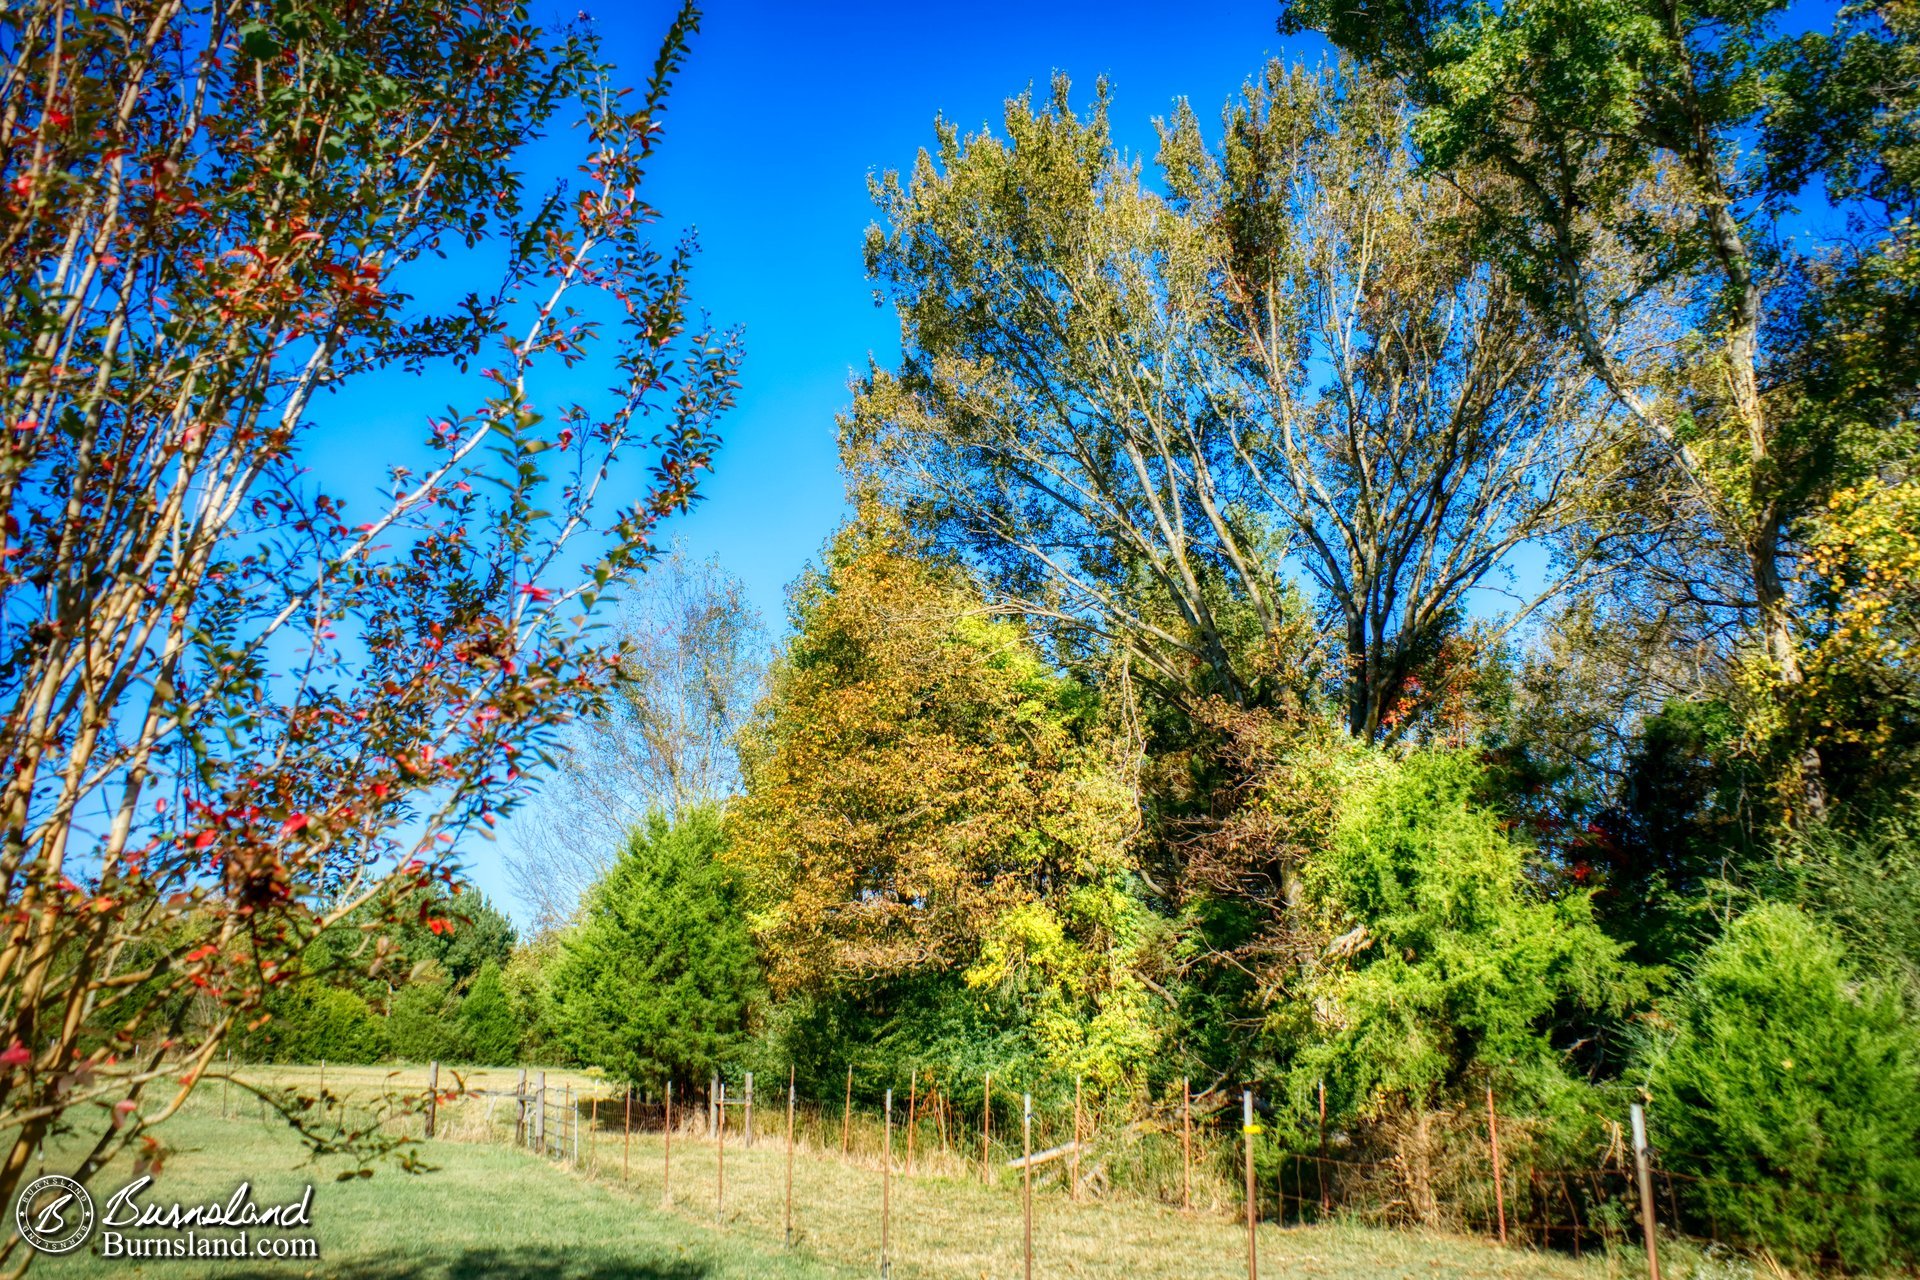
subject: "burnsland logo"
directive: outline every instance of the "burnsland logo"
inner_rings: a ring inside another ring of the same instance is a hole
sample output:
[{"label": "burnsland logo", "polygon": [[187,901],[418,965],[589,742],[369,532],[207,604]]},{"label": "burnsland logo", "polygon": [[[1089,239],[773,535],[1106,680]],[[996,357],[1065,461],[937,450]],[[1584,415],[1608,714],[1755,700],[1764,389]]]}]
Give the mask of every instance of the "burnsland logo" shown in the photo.
[{"label": "burnsland logo", "polygon": [[[15,1221],[20,1237],[35,1250],[47,1254],[68,1254],[84,1244],[97,1224],[101,1229],[96,1253],[103,1258],[318,1258],[318,1242],[310,1236],[276,1234],[311,1228],[312,1184],[307,1185],[299,1199],[284,1204],[256,1205],[249,1182],[242,1182],[224,1203],[143,1203],[139,1198],[154,1182],[144,1175],[112,1194],[98,1215],[85,1187],[65,1175],[46,1175],[28,1184],[15,1203]],[[270,1228],[275,1234],[249,1235],[250,1228]]]},{"label": "burnsland logo", "polygon": [[85,1242],[95,1223],[94,1205],[85,1187],[72,1178],[56,1174],[43,1176],[26,1185],[16,1202],[15,1215],[17,1232],[28,1245],[39,1252],[56,1255],[71,1252]]}]

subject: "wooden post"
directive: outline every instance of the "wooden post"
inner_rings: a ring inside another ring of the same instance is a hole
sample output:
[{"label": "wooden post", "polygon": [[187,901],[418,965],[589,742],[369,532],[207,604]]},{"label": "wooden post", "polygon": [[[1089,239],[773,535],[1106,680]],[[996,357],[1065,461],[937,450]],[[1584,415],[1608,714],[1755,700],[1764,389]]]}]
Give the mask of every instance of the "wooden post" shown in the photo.
[{"label": "wooden post", "polygon": [[794,1153],[794,1124],[796,1095],[794,1066],[790,1065],[790,1074],[787,1104],[785,1190],[785,1244],[790,1248],[793,1242],[793,1175]]},{"label": "wooden post", "polygon": [[1080,1158],[1079,1148],[1082,1129],[1082,1078],[1076,1074],[1072,1145],[1070,1156],[1070,1194],[1073,1201],[1078,1202],[1080,1195],[1080,1182],[1079,1178]]},{"label": "wooden post", "polygon": [[1243,1129],[1245,1160],[1245,1180],[1248,1274],[1249,1280],[1257,1280],[1258,1275],[1256,1230],[1257,1210],[1255,1197],[1254,1148],[1255,1125],[1251,1090],[1247,1089],[1243,1091]]},{"label": "wooden post", "polygon": [[1644,1113],[1641,1104],[1633,1103],[1630,1108],[1632,1136],[1641,1206],[1641,1217],[1649,1270],[1649,1280],[1660,1280],[1657,1244],[1657,1230],[1650,1150],[1648,1143]]},{"label": "wooden post", "polygon": [[1023,1095],[1023,1234],[1024,1270],[1025,1280],[1032,1280],[1032,1205],[1031,1192],[1032,1154],[1031,1139],[1032,1117],[1032,1102],[1030,1092]]},{"label": "wooden post", "polygon": [[717,1115],[716,1146],[717,1173],[716,1184],[716,1220],[723,1223],[724,1219],[724,1158],[726,1107],[724,1081],[719,1081],[716,1086],[715,1106]]},{"label": "wooden post", "polygon": [[753,1141],[753,1072],[745,1072],[745,1085],[743,1131],[743,1145],[750,1148]]},{"label": "wooden post", "polygon": [[1498,1138],[1497,1117],[1493,1089],[1489,1086],[1486,1093],[1491,1155],[1496,1203],[1499,1242],[1504,1246],[1507,1242],[1507,1229],[1504,1211],[1503,1179]]},{"label": "wooden post", "polygon": [[991,1185],[990,1142],[991,1114],[991,1075],[989,1071],[984,1077],[982,1160],[983,1185]]},{"label": "wooden post", "polygon": [[527,1073],[525,1068],[520,1068],[516,1090],[516,1146],[525,1146],[527,1141]]},{"label": "wooden post", "polygon": [[580,1165],[581,1147],[580,1128],[577,1104],[569,1085],[566,1092],[567,1108],[572,1130],[572,1162],[577,1169]]},{"label": "wooden post", "polygon": [[325,1089],[325,1074],[326,1060],[322,1058],[319,1065],[319,1088],[323,1093]]},{"label": "wooden post", "polygon": [[1326,1164],[1327,1147],[1326,1128],[1326,1096],[1324,1080],[1317,1083],[1318,1103],[1318,1136],[1319,1146],[1317,1162],[1317,1180],[1320,1185],[1320,1198],[1322,1217],[1329,1215],[1331,1207]]},{"label": "wooden post", "polygon": [[883,1170],[883,1190],[881,1236],[881,1274],[884,1280],[890,1276],[890,1194],[893,1090],[889,1088],[885,1091],[884,1112]]},{"label": "wooden post", "polygon": [[546,1139],[546,1072],[539,1071],[537,1081],[537,1092],[538,1104],[535,1112],[534,1129],[535,1144],[543,1156],[548,1154]]},{"label": "wooden post", "polygon": [[909,1114],[907,1132],[907,1171],[910,1177],[915,1174],[915,1132],[917,1125],[917,1067],[910,1072]]},{"label": "wooden post", "polygon": [[673,1085],[671,1079],[666,1084],[665,1095],[663,1135],[663,1205],[670,1209],[672,1204],[670,1183],[671,1169],[671,1138],[673,1130],[672,1109]]},{"label": "wooden post", "polygon": [[427,1109],[425,1124],[425,1135],[429,1140],[435,1136],[437,1124],[437,1089],[438,1063],[436,1059],[430,1065],[428,1088]]},{"label": "wooden post", "polygon": [[1183,1115],[1182,1136],[1183,1158],[1183,1195],[1182,1204],[1183,1210],[1191,1210],[1191,1107],[1190,1078],[1183,1077]]},{"label": "wooden post", "polygon": [[853,1083],[853,1067],[850,1063],[847,1070],[845,1105],[843,1112],[843,1134],[842,1151],[843,1157],[849,1153],[850,1145],[851,1094]]},{"label": "wooden post", "polygon": [[630,1083],[626,1091],[623,1125],[623,1149],[622,1180],[623,1184],[629,1180],[630,1169],[631,1117],[633,1094],[633,1089]]}]

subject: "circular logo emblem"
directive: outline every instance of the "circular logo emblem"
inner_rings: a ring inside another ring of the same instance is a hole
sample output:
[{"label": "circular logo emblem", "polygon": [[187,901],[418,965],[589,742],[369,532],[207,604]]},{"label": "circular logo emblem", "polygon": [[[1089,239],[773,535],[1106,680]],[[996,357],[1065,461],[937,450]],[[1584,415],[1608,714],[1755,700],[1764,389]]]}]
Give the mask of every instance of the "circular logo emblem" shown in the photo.
[{"label": "circular logo emblem", "polygon": [[95,1208],[85,1187],[75,1180],[64,1175],[48,1174],[29,1183],[20,1194],[15,1207],[16,1226],[22,1239],[37,1251],[56,1255],[71,1252],[85,1242],[95,1223]]}]

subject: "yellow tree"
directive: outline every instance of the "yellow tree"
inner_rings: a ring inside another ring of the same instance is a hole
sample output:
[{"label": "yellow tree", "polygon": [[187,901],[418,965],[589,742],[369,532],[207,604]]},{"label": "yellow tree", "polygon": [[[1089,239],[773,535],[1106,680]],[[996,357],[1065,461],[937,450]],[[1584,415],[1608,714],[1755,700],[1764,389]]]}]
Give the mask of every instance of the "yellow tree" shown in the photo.
[{"label": "yellow tree", "polygon": [[744,795],[729,812],[731,855],[743,865],[776,987],[786,990],[964,966],[980,955],[983,941],[1011,911],[1122,871],[1137,813],[1118,742],[1102,727],[1092,695],[1048,669],[1022,625],[997,617],[961,569],[916,555],[886,517],[869,517],[845,529],[829,548],[824,568],[802,582],[795,598],[796,635],[775,667],[768,696],[743,745]]}]

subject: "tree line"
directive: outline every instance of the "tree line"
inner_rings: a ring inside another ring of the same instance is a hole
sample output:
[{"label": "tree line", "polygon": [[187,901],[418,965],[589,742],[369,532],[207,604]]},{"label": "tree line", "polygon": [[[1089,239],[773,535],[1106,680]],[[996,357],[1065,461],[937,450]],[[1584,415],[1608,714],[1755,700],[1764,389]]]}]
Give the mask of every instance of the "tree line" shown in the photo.
[{"label": "tree line", "polygon": [[721,1066],[797,1067],[804,1088],[832,1097],[851,1062],[874,1089],[924,1070],[961,1091],[991,1075],[1056,1100],[1080,1081],[1121,1117],[1192,1078],[1206,1090],[1252,1083],[1273,1106],[1272,1143],[1306,1150],[1323,1101],[1342,1142],[1401,1171],[1403,1201],[1431,1218],[1451,1152],[1478,1149],[1484,1090],[1528,1120],[1539,1159],[1577,1168],[1605,1159],[1628,1098],[1646,1099],[1668,1168],[1700,1178],[1681,1214],[1793,1260],[1869,1268],[1911,1261],[1920,1197],[1920,871],[1915,812],[1917,750],[1913,130],[1919,84],[1912,5],[1857,6],[1808,31],[1780,6],[1288,4],[1283,25],[1327,32],[1339,62],[1260,69],[1210,123],[1185,103],[1160,123],[1152,165],[1115,143],[1105,85],[1079,93],[1064,79],[1010,99],[998,127],[967,134],[944,119],[911,167],[876,177],[867,268],[901,319],[902,359],[864,372],[837,427],[853,515],[791,591],[789,627],[737,732],[738,767],[701,802],[642,821],[557,936],[549,988],[557,1044],[645,1088],[698,1088]]},{"label": "tree line", "polygon": [[[1431,1221],[1491,1087],[1546,1161],[1589,1167],[1616,1144],[1622,1098],[1645,1100],[1669,1169],[1695,1177],[1680,1212],[1794,1264],[1911,1265],[1920,1207],[1920,514],[1914,230],[1920,7],[1895,0],[1809,15],[1777,3],[1289,1],[1281,29],[1324,33],[1337,62],[1259,67],[1214,116],[1181,104],[1143,157],[1114,140],[1107,89],[1054,80],[972,134],[943,119],[911,166],[875,177],[866,269],[901,321],[901,359],[862,371],[836,429],[852,515],[797,582],[771,654],[736,582],[657,545],[658,523],[693,503],[733,392],[737,342],[689,319],[689,248],[654,250],[643,181],[697,13],[678,15],[641,96],[624,103],[591,32],[541,32],[519,4],[170,8],[150,22],[47,0],[0,16],[1,272],[0,889],[10,910],[0,961],[0,1193],[11,1194],[48,1135],[86,1131],[81,1179],[175,1112],[229,1042],[260,1058],[575,1060],[647,1090],[791,1064],[814,1097],[932,1074],[960,1100],[988,1075],[1048,1100],[1085,1088],[1103,1117],[1138,1116],[1179,1082],[1261,1093],[1270,1150],[1305,1150],[1322,1106],[1344,1150],[1394,1170],[1396,1199]],[[372,371],[427,368],[474,379],[354,512],[303,470],[325,389]],[[466,893],[451,849],[507,821],[536,928],[526,939]],[[499,285],[434,309],[408,294],[420,263],[492,245]],[[526,192],[520,147],[577,120],[581,184]],[[636,503],[608,511],[600,487],[637,450],[649,469]],[[293,1096],[284,1108],[315,1144],[351,1143]],[[592,351],[615,394],[571,399]],[[556,784],[541,814],[512,816],[540,778]]]}]

